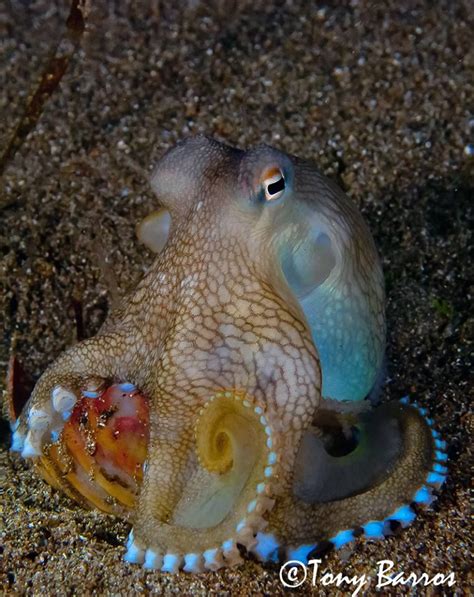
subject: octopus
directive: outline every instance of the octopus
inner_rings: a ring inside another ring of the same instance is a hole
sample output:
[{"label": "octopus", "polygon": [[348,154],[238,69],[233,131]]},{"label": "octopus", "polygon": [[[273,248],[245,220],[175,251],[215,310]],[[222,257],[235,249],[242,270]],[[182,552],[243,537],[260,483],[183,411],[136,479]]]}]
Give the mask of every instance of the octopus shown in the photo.
[{"label": "octopus", "polygon": [[12,424],[12,449],[33,462],[37,471],[51,484],[82,504],[131,521],[124,560],[162,571],[199,573],[241,563],[248,554],[262,562],[276,563],[291,559],[303,562],[360,538],[377,540],[412,522],[420,506],[429,506],[446,477],[446,446],[423,409],[405,399],[390,403],[377,401],[384,370],[385,324],[383,276],[374,241],[358,209],[335,184],[320,173],[312,163],[263,145],[244,152],[201,135],[181,142],[159,160],[150,179],[159,208],[138,225],[138,237],[157,254],[149,270],[111,313],[98,334],[69,348],[42,374],[20,415]]}]

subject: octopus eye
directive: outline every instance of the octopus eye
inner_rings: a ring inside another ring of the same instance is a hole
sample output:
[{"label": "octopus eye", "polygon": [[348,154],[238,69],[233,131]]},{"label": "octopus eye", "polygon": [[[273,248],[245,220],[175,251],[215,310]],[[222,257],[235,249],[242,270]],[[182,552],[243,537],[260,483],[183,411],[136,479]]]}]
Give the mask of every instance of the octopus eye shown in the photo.
[{"label": "octopus eye", "polygon": [[264,192],[265,200],[268,201],[273,201],[280,198],[284,194],[285,190],[285,179],[283,174],[280,169],[275,168],[266,172],[262,183]]}]

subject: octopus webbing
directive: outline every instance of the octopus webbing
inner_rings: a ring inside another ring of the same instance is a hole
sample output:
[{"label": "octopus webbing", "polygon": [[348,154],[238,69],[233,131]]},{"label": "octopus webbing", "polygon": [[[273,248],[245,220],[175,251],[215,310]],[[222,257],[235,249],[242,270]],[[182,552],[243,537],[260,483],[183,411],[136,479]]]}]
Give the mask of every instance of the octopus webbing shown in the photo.
[{"label": "octopus webbing", "polygon": [[406,400],[376,406],[374,397],[383,374],[385,327],[383,275],[373,239],[359,212],[342,191],[308,162],[263,145],[244,152],[201,136],[185,140],[167,152],[155,167],[150,182],[161,207],[140,225],[139,238],[158,255],[143,278],[111,313],[98,334],[69,348],[42,374],[19,418],[13,424],[13,449],[32,460],[45,479],[83,505],[125,518],[133,523],[124,560],[167,572],[201,572],[239,564],[247,553],[266,563],[294,559],[303,561],[362,536],[373,541],[414,520],[414,505],[429,505],[446,477],[446,447],[424,410]]}]

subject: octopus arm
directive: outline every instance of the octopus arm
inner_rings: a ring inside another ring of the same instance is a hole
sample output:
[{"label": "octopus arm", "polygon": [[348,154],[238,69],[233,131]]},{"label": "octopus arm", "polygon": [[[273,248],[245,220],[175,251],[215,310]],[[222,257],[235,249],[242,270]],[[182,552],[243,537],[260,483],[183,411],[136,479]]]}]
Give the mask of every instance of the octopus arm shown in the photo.
[{"label": "octopus arm", "polygon": [[[363,492],[369,487],[374,486],[393,470],[403,451],[407,446],[403,444],[403,434],[398,418],[387,413],[393,409],[385,406],[375,410],[360,414],[357,419],[349,415],[336,417],[335,425],[340,418],[343,426],[334,439],[333,434],[327,433],[330,439],[325,440],[320,428],[306,432],[300,445],[295,469],[294,484],[294,494],[306,503],[316,503],[333,501]],[[339,454],[347,450],[347,455]]]},{"label": "octopus arm", "polygon": [[379,539],[390,533],[395,525],[407,526],[415,519],[412,504],[430,504],[433,498],[432,492],[444,482],[446,471],[444,464],[446,460],[445,446],[431,426],[432,421],[424,417],[424,410],[404,404],[389,404],[357,417],[356,426],[357,446],[346,454],[338,456],[331,455],[321,433],[319,437],[313,430],[306,433],[300,446],[295,467],[293,492],[279,499],[269,517],[269,526],[265,533],[257,536],[256,555],[263,560],[279,560],[284,554],[287,559],[307,559],[331,547],[338,548],[363,534],[367,539]]},{"label": "octopus arm", "polygon": [[129,348],[124,337],[117,333],[101,334],[83,341],[66,351],[45,371],[37,383],[19,418],[15,422],[12,443],[12,450],[21,452],[23,456],[28,458],[42,455],[45,444],[51,441],[56,441],[61,432],[65,422],[70,418],[71,414],[83,391],[91,396],[96,396],[108,379],[119,377],[127,359]]},{"label": "octopus arm", "polygon": [[146,568],[159,569],[165,572],[199,572],[237,564],[242,562],[237,544],[251,549],[255,543],[255,535],[264,525],[263,513],[273,506],[271,482],[277,462],[277,433],[269,417],[263,414],[263,407],[246,395],[234,390],[217,393],[197,414],[197,424],[174,437],[170,426],[166,436],[153,434],[153,424],[148,453],[153,456],[146,468],[144,482],[125,559],[133,563],[143,563]]}]

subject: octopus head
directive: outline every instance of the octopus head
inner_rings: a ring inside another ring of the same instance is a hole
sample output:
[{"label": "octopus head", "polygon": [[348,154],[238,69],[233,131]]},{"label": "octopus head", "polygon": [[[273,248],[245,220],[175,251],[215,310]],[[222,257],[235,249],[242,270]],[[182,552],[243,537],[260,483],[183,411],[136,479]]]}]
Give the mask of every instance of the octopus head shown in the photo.
[{"label": "octopus head", "polygon": [[382,370],[385,341],[384,291],[382,271],[371,234],[357,209],[337,186],[321,174],[312,163],[264,145],[245,151],[229,147],[202,135],[184,141],[166,153],[156,166],[150,184],[164,208],[150,215],[138,229],[139,238],[157,253],[166,246],[168,238],[179,237],[192,244],[194,253],[204,262],[209,255],[218,256],[222,267],[232,262],[239,266],[239,278],[252,277],[264,281],[308,327],[319,354],[323,375],[323,396],[337,400],[362,401],[376,386]]}]

